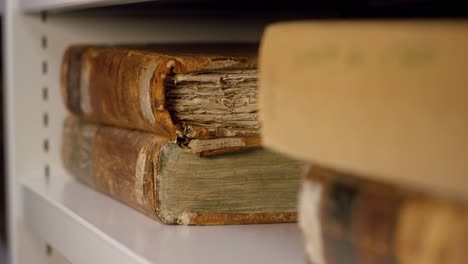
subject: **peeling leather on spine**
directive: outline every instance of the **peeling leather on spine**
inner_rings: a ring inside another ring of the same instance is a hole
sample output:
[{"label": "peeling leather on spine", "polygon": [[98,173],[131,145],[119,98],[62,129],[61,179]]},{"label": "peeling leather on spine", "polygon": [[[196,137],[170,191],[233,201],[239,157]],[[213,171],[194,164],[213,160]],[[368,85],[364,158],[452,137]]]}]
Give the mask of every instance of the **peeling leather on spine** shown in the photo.
[{"label": "peeling leather on spine", "polygon": [[152,63],[147,67],[142,69],[140,73],[139,86],[139,90],[140,109],[144,119],[153,125],[155,122],[155,117],[153,113],[151,104],[150,83],[152,77],[157,66],[157,63]]},{"label": "peeling leather on spine", "polygon": [[84,60],[82,63],[80,76],[81,76],[79,84],[80,93],[81,97],[80,104],[81,111],[86,114],[91,114],[92,110],[91,100],[89,92],[89,81],[91,72],[89,62],[89,60]]},{"label": "peeling leather on spine", "polygon": [[142,205],[143,204],[144,194],[144,177],[146,166],[147,153],[147,149],[146,147],[142,147],[139,152],[138,155],[135,170],[135,198],[138,204]]},{"label": "peeling leather on spine", "polygon": [[326,263],[323,248],[322,225],[320,217],[320,208],[323,190],[320,184],[315,184],[310,181],[305,181],[299,194],[299,225],[306,237],[305,248],[310,260],[314,263],[321,264]]},{"label": "peeling leather on spine", "polygon": [[170,143],[169,143],[160,147],[160,149],[158,155],[156,155],[156,159],[155,166],[153,173],[153,180],[154,184],[153,188],[154,188],[153,192],[155,195],[155,207],[154,205],[156,215],[162,223],[166,223],[169,224],[174,223],[174,221],[171,217],[170,215],[164,214],[163,213],[161,209],[161,204],[163,193],[160,189],[160,175],[159,173],[161,169],[161,158],[168,147],[170,147]]}]

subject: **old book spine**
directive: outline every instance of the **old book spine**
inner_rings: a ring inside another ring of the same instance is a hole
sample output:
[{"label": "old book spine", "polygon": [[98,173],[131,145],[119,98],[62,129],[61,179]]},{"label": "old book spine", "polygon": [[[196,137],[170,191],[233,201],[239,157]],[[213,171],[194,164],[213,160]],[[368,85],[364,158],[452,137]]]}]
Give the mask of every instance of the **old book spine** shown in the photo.
[{"label": "old book spine", "polygon": [[95,47],[72,46],[66,51],[62,65],[62,91],[66,105],[71,113],[82,116],[87,120],[104,124],[153,132],[175,140],[177,127],[172,121],[164,106],[164,89],[163,85],[165,76],[172,70],[172,65],[167,56],[150,54],[144,52],[122,49]]},{"label": "old book spine", "polygon": [[300,198],[299,213],[299,222],[306,241],[306,249],[310,263],[321,264],[360,263],[391,263],[410,264],[417,263],[434,264],[438,263],[461,264],[468,260],[468,252],[465,247],[468,242],[468,206],[454,202],[400,189],[393,186],[361,179],[334,171],[315,166],[312,166],[306,176]]},{"label": "old book spine", "polygon": [[[104,124],[147,131],[161,135],[173,140],[183,136],[188,129],[192,138],[205,139],[229,137],[240,138],[256,136],[258,138],[257,134],[245,134],[234,135],[228,130],[220,128],[214,129],[198,126],[183,127],[173,119],[165,104],[165,78],[172,73],[181,73],[230,69],[250,69],[256,67],[256,59],[251,56],[244,57],[188,55],[182,56],[171,56],[134,49],[116,48],[109,47],[73,46],[66,51],[63,60],[61,78],[62,91],[66,106],[71,113],[82,116],[88,120]],[[244,140],[245,147],[259,144],[259,140]],[[202,155],[220,152],[215,150],[206,152]],[[234,150],[239,147],[235,145]]]},{"label": "old book spine", "polygon": [[88,185],[94,189],[110,196],[155,219],[160,220],[156,213],[155,188],[153,178],[160,148],[168,142],[168,140],[154,135],[128,130],[110,128],[88,124],[75,117],[70,117],[65,120],[63,133],[62,156],[64,165],[71,175],[81,182]]},{"label": "old book spine", "polygon": [[[296,222],[297,216],[296,212],[266,213],[194,213],[182,222],[165,218],[158,204],[157,193],[160,188],[157,184],[157,178],[160,172],[160,150],[169,144],[174,144],[165,138],[149,133],[101,125],[94,125],[74,116],[69,116],[64,123],[62,149],[62,158],[65,169],[77,180],[145,214],[158,221],[168,224],[207,225],[244,224]],[[170,190],[175,192],[179,190]]]}]

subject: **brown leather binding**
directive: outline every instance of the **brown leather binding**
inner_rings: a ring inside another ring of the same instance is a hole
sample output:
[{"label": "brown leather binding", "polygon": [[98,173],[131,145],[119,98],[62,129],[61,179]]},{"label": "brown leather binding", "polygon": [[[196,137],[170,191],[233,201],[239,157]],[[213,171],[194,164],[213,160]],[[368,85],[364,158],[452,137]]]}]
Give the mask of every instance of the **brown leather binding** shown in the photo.
[{"label": "brown leather binding", "polygon": [[168,144],[174,144],[167,139],[150,133],[146,133],[134,130],[121,129],[87,123],[74,116],[69,116],[64,123],[62,150],[62,158],[65,169],[79,181],[133,208],[158,221],[168,224],[209,225],[241,224],[277,223],[296,222],[296,212],[236,213],[194,213],[182,222],[164,220],[162,216],[158,204],[157,193],[159,189],[157,178],[160,168],[160,151]]},{"label": "brown leather binding", "polygon": [[[129,48],[87,46],[71,46],[65,53],[62,64],[61,83],[64,100],[69,111],[74,114],[83,116],[86,120],[110,125],[147,131],[175,140],[190,131],[190,138],[203,139],[230,137],[249,138],[247,147],[260,145],[259,135],[228,131],[224,129],[210,129],[198,126],[183,126],[171,117],[170,113],[165,106],[165,78],[171,73],[183,73],[230,69],[251,69],[256,67],[256,45],[249,44],[227,45],[220,50],[223,45],[198,44],[200,45],[184,45],[144,46]],[[145,69],[152,72],[148,73],[149,89],[147,96],[142,92],[142,80],[145,75]],[[201,156],[230,151],[238,149],[225,148],[209,153],[196,153]],[[180,55],[183,50],[184,54],[193,53],[196,55]],[[155,50],[166,52],[156,54]]]},{"label": "brown leather binding", "polygon": [[[397,263],[401,264],[428,263],[434,264],[439,263],[462,264],[468,259],[468,252],[465,247],[468,242],[468,208],[465,204],[432,196],[414,191],[398,188],[396,186],[368,180],[357,176],[317,166],[311,166],[309,171],[306,175],[305,180],[320,187],[323,191],[321,198],[320,207],[321,234],[317,234],[323,243],[324,258],[327,264],[352,263]],[[299,224],[304,229],[314,221]],[[308,203],[303,199],[300,203]],[[306,236],[305,240],[312,239]],[[300,214],[306,214],[300,210]]]}]

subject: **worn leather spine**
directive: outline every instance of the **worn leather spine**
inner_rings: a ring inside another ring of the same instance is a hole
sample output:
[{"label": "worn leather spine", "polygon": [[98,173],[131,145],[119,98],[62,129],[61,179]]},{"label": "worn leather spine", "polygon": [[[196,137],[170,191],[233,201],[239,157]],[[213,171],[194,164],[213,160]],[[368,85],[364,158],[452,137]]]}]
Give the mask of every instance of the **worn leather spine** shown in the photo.
[{"label": "worn leather spine", "polygon": [[[434,197],[413,191],[406,190],[382,183],[362,179],[355,176],[312,165],[304,181],[304,186],[299,208],[299,223],[304,234],[309,261],[316,264],[368,263],[409,264],[419,263],[432,264],[440,263],[449,264],[457,264],[468,263],[468,252],[466,248],[468,241],[468,207],[464,204]],[[312,203],[318,203],[318,209],[315,213],[305,209]],[[310,190],[320,194],[320,199],[310,199],[313,195]],[[318,232],[312,232],[312,226],[319,226]],[[320,219],[318,224],[315,219]]]},{"label": "worn leather spine", "polygon": [[169,144],[176,144],[165,138],[149,133],[100,125],[94,125],[74,116],[69,116],[64,123],[62,147],[62,158],[65,169],[77,180],[133,208],[158,221],[167,224],[212,225],[239,224],[284,223],[296,222],[297,218],[296,212],[236,213],[192,213],[186,222],[169,221],[165,218],[160,210],[157,192],[159,188],[157,179],[160,166],[160,150]]},{"label": "worn leather spine", "polygon": [[153,208],[157,207],[155,199],[153,173],[160,148],[167,143],[167,139],[146,133],[128,130],[105,128],[95,125],[87,124],[75,117],[68,117],[64,123],[62,149],[62,158],[66,170],[79,181],[98,191],[110,196],[155,219],[160,220]]},{"label": "worn leather spine", "polygon": [[[62,92],[65,104],[70,112],[92,122],[127,128],[137,129],[158,134],[171,140],[184,139],[184,135],[188,135],[189,139],[240,138],[244,140],[243,148],[260,145],[259,134],[250,132],[246,133],[239,132],[234,134],[230,131],[222,128],[216,129],[191,125],[185,127],[173,119],[165,104],[165,80],[168,74],[197,72],[218,70],[247,69],[256,68],[256,57],[253,52],[237,52],[245,46],[250,50],[252,45],[240,45],[237,49],[233,46],[230,52],[220,52],[220,54],[235,54],[233,55],[166,55],[177,54],[181,51],[191,49],[176,48],[177,52],[158,53],[150,50],[167,50],[163,48],[142,47],[138,48],[129,48],[86,46],[73,46],[67,49],[63,58],[61,77]],[[231,148],[227,147],[204,153],[194,153],[203,156],[222,152],[238,150],[239,146]],[[199,50],[210,51],[209,46]]]}]

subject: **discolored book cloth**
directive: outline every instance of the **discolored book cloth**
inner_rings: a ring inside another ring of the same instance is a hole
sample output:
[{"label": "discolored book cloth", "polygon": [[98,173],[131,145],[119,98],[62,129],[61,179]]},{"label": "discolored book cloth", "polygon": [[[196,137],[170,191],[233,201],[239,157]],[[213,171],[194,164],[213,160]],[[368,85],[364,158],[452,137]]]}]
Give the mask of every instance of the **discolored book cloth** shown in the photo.
[{"label": "discolored book cloth", "polygon": [[70,112],[91,122],[151,132],[186,145],[196,154],[201,156],[240,150],[261,145],[259,134],[260,124],[257,117],[257,44],[240,44],[182,44],[127,46],[104,46],[78,45],[69,47],[63,57],[61,80],[62,91],[65,104]]},{"label": "discolored book cloth", "polygon": [[293,156],[332,168],[353,172],[371,179],[393,183],[407,188],[421,188],[430,193],[468,202],[468,138],[465,133],[468,129],[468,76],[466,72],[468,65],[468,26],[467,20],[380,20],[336,21],[330,20],[286,22],[269,25],[263,37],[260,52],[259,112],[262,125],[262,143],[266,146]]},{"label": "discolored book cloth", "polygon": [[260,148],[256,148],[202,158],[194,155],[186,148],[164,137],[140,131],[87,123],[74,116],[65,119],[63,131],[62,156],[64,166],[69,173],[79,181],[163,223],[169,224],[202,225],[279,223],[296,222],[296,203],[300,180],[304,167],[304,163]]},{"label": "discolored book cloth", "polygon": [[420,192],[361,178],[354,175],[312,165],[304,179],[299,201],[299,224],[303,233],[308,261],[315,264],[351,264],[355,263],[410,264],[418,263],[431,264],[443,263],[452,264],[466,263],[468,256],[466,248],[468,241],[468,205],[443,198],[434,197]]}]

